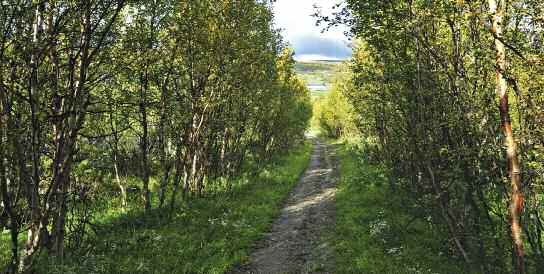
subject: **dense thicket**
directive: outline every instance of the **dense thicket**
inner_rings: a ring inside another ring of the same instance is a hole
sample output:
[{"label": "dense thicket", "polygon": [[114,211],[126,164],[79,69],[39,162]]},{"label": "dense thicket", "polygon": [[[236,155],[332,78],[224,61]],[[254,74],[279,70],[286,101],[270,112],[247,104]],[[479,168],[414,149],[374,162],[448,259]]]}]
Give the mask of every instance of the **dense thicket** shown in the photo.
[{"label": "dense thicket", "polygon": [[[301,141],[311,113],[308,91],[294,74],[292,52],[285,48],[278,33],[273,29],[270,2],[254,0],[226,1],[126,1],[122,0],[40,1],[9,0],[0,2],[0,211],[0,231],[9,229],[12,249],[10,261],[5,269],[7,273],[25,272],[31,268],[37,254],[44,251],[62,260],[65,246],[76,248],[82,243],[95,204],[102,200],[121,199],[120,206],[125,210],[135,205],[148,211],[155,206],[165,212],[173,209],[179,196],[199,195],[218,184],[228,184],[228,178],[239,174],[247,158],[257,162],[266,161],[271,155],[288,149]],[[140,197],[129,199],[129,193],[141,193]],[[24,248],[19,248],[19,239],[25,241]]]},{"label": "dense thicket", "polygon": [[544,17],[544,4],[540,1],[525,0],[507,1],[348,1],[336,18],[321,18],[332,23],[348,23],[358,42],[351,67],[353,87],[342,90],[358,116],[357,122],[369,153],[390,168],[398,180],[391,180],[391,188],[405,188],[413,194],[414,205],[421,217],[430,220],[435,228],[447,231],[450,236],[444,240],[444,247],[466,264],[467,269],[482,273],[535,272],[544,268],[544,259],[542,193],[544,185],[544,76]]}]

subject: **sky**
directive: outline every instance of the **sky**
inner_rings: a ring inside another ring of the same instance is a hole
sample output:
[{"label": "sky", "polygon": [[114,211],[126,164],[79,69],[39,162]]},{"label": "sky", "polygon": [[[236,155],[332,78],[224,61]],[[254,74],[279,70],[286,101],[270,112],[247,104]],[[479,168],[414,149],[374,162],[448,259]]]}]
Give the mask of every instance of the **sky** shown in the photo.
[{"label": "sky", "polygon": [[283,36],[295,50],[295,59],[300,60],[345,59],[351,57],[351,50],[348,45],[349,43],[348,39],[343,33],[348,29],[344,27],[338,27],[331,29],[324,33],[320,33],[324,27],[316,26],[316,19],[311,15],[315,13],[314,4],[316,4],[322,8],[323,13],[328,14],[332,13],[332,6],[340,0],[277,0],[274,5],[276,27],[282,29]]}]

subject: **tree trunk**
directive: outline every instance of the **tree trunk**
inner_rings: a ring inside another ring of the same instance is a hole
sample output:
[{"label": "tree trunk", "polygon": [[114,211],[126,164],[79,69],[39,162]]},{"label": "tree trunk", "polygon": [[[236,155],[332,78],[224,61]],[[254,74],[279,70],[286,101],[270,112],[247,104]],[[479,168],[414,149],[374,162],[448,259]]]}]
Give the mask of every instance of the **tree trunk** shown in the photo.
[{"label": "tree trunk", "polygon": [[158,133],[159,137],[160,157],[161,166],[165,169],[163,175],[160,185],[159,194],[159,207],[162,208],[166,197],[166,193],[172,167],[172,163],[168,156],[168,152],[167,135],[166,129],[168,116],[168,112],[167,110],[168,106],[167,102],[169,98],[168,89],[168,77],[163,82],[161,86],[161,111],[159,127]]},{"label": "tree trunk", "polygon": [[120,178],[118,164],[118,146],[119,140],[117,131],[115,129],[114,134],[114,142],[112,154],[113,166],[114,170],[115,180],[121,192],[122,204],[122,209],[125,213],[126,212],[127,206],[127,195],[125,187],[122,182]]},{"label": "tree trunk", "polygon": [[121,196],[122,200],[121,202],[122,204],[122,208],[123,212],[126,212],[127,208],[127,195],[126,190],[120,178],[119,172],[118,169],[117,157],[117,153],[114,153],[113,160],[114,169],[115,179],[118,186],[121,192]]},{"label": "tree trunk", "polygon": [[164,168],[164,172],[163,176],[161,180],[159,192],[159,207],[162,208],[166,197],[166,193],[170,176],[170,171],[171,173],[172,166],[170,162],[166,162]]},{"label": "tree trunk", "polygon": [[173,188],[171,196],[170,205],[170,211],[173,211],[175,204],[176,197],[178,190],[181,178],[182,173],[186,174],[186,171],[185,166],[182,162],[181,149],[181,145],[178,144],[176,148],[175,172],[175,173],[173,181]]},{"label": "tree trunk", "polygon": [[141,75],[141,79],[142,83],[141,92],[140,105],[141,123],[143,134],[141,140],[142,165],[143,187],[143,191],[144,209],[147,213],[151,208],[150,194],[149,185],[149,177],[150,175],[148,159],[149,144],[148,143],[149,140],[148,133],[147,102],[148,77],[146,72],[146,75]]},{"label": "tree trunk", "polygon": [[503,132],[506,149],[507,162],[512,194],[509,209],[509,217],[514,256],[513,261],[513,265],[515,273],[525,273],[524,255],[522,235],[522,229],[520,223],[520,217],[522,213],[524,205],[524,197],[522,191],[521,170],[518,158],[516,144],[513,134],[509,111],[507,80],[504,74],[506,69],[506,55],[505,46],[501,41],[502,37],[503,19],[506,5],[505,0],[489,0],[489,6],[490,12],[493,16],[493,21],[492,32],[495,38],[496,62],[496,92],[499,98],[499,108],[501,120],[501,127]]},{"label": "tree trunk", "polygon": [[42,20],[43,4],[36,6],[34,22],[33,23],[32,50],[30,60],[30,79],[29,100],[31,112],[31,147],[32,169],[32,175],[26,187],[26,193],[30,209],[30,225],[28,230],[26,244],[22,255],[20,259],[19,268],[19,272],[25,272],[30,266],[33,255],[38,250],[42,233],[42,229],[47,229],[41,225],[41,215],[39,201],[39,193],[38,193],[40,177],[39,135],[38,106],[38,45],[40,41],[40,37],[42,25]]},{"label": "tree trunk", "polygon": [[[4,142],[4,127],[2,126],[0,133],[0,193],[2,198],[3,208],[7,214],[0,216],[0,218],[4,218],[5,215],[9,221],[9,228],[11,239],[11,259],[7,268],[6,273],[16,273],[17,269],[18,261],[18,242],[17,240],[19,232],[19,224],[17,216],[14,211],[13,206],[12,195],[9,191],[9,186],[10,182],[6,173],[6,167],[5,163],[6,155],[4,154],[7,149],[3,146]],[[3,226],[0,224],[0,230],[3,230]],[[1,116],[0,118],[0,122],[4,122]],[[4,110],[1,106],[0,110]]]},{"label": "tree trunk", "polygon": [[458,250],[467,264],[471,264],[471,260],[462,243],[458,236],[457,230],[455,227],[456,222],[449,217],[451,216],[448,212],[447,206],[447,202],[444,198],[443,191],[436,181],[434,174],[430,165],[427,165],[426,168],[429,173],[433,189],[438,198],[441,211],[443,217],[447,225],[454,242]]},{"label": "tree trunk", "polygon": [[121,201],[122,211],[126,213],[127,207],[127,195],[125,187],[122,182],[120,178],[119,169],[118,159],[119,151],[119,134],[116,121],[114,123],[113,113],[113,109],[110,104],[109,114],[110,126],[112,132],[113,140],[113,144],[109,143],[111,148],[112,152],[111,158],[112,157],[115,180],[121,192]]}]

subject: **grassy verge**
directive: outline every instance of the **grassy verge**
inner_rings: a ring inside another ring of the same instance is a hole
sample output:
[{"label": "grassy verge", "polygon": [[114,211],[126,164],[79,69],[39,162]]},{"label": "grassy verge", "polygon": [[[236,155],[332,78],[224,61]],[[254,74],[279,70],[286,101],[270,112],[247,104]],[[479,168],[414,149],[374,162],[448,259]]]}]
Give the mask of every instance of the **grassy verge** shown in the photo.
[{"label": "grassy verge", "polygon": [[35,269],[40,273],[191,273],[223,273],[234,265],[247,260],[251,246],[267,231],[278,213],[283,200],[294,186],[307,166],[311,154],[312,146],[309,142],[285,156],[279,157],[252,177],[244,176],[234,181],[231,192],[216,190],[213,195],[188,201],[181,205],[169,220],[160,216],[160,211],[143,216],[140,211],[131,211],[127,214],[112,212],[111,208],[103,212],[103,216],[95,216],[99,223],[90,242],[89,248],[83,248],[65,258],[63,264],[49,260],[44,253]]},{"label": "grassy verge", "polygon": [[365,161],[354,151],[347,149],[347,145],[338,145],[338,152],[340,163],[340,173],[339,188],[336,199],[337,203],[337,224],[334,240],[337,257],[336,258],[337,273],[467,273],[458,259],[450,256],[447,251],[447,236],[442,234],[431,228],[431,224],[420,217],[416,217],[413,202],[400,190],[391,191],[387,185],[388,180],[386,171]]}]

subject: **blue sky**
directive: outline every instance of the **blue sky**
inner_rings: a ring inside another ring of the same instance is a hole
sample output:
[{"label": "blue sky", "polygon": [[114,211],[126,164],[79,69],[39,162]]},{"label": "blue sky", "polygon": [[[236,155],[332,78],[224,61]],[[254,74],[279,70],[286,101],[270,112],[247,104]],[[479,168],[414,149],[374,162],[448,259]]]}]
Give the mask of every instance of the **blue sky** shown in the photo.
[{"label": "blue sky", "polygon": [[276,27],[282,29],[282,33],[284,37],[291,45],[294,49],[296,54],[295,59],[300,60],[333,59],[347,59],[351,54],[351,49],[347,46],[349,42],[347,37],[344,35],[345,27],[338,27],[321,34],[322,27],[315,26],[316,19],[311,15],[315,13],[314,4],[322,7],[323,13],[328,14],[332,12],[332,6],[340,0],[277,0],[274,5],[275,15],[275,23]]}]

